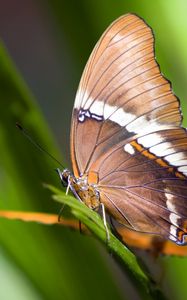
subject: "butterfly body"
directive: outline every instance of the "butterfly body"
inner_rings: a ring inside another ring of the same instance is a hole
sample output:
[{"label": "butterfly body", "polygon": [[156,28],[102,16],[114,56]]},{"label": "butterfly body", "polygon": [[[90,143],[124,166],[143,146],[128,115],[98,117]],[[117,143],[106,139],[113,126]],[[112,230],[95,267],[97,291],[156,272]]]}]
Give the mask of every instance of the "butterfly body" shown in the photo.
[{"label": "butterfly body", "polygon": [[64,182],[67,187],[69,186],[74,195],[82,202],[83,202],[90,208],[96,210],[99,208],[100,204],[100,196],[98,188],[96,184],[92,183],[88,184],[88,176],[86,175],[81,176],[77,179],[69,170],[65,169],[63,172],[59,171],[62,182]]}]

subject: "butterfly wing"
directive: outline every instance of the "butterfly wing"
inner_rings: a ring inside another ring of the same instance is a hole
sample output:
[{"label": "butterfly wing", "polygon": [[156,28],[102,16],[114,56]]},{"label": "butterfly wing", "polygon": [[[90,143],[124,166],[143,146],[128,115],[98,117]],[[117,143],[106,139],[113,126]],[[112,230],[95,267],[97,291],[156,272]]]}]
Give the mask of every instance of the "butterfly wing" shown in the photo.
[{"label": "butterfly wing", "polygon": [[95,162],[91,167],[91,171],[97,173],[99,177],[99,187],[101,200],[111,215],[121,223],[135,230],[150,233],[159,234],[174,241],[179,244],[184,244],[184,236],[187,232],[187,181],[186,177],[187,173],[187,139],[186,130],[182,128],[177,129],[163,130],[141,136],[127,144],[121,142],[105,154],[100,161]]},{"label": "butterfly wing", "polygon": [[99,41],[93,51],[84,71],[78,90],[73,111],[71,134],[71,152],[74,175],[79,176],[83,174],[97,174],[101,200],[107,209],[117,220],[133,229],[144,232],[159,234],[178,243],[183,243],[183,237],[186,232],[187,200],[186,176],[187,172],[187,140],[186,131],[180,127],[181,123],[180,105],[178,99],[172,92],[170,83],[163,77],[154,56],[154,41],[152,31],[143,20],[134,15],[130,14],[121,17],[108,28]]},{"label": "butterfly wing", "polygon": [[166,128],[178,126],[181,121],[181,116],[179,110],[179,103],[177,99],[173,94],[171,90],[170,84],[162,75],[154,56],[154,41],[152,31],[142,19],[132,14],[128,14],[115,21],[106,31],[102,36],[96,45],[84,70],[76,96],[72,117],[71,138],[71,154],[74,174],[77,176],[88,171],[92,163],[97,159],[106,151],[120,140],[132,138],[141,131],[153,131]]}]

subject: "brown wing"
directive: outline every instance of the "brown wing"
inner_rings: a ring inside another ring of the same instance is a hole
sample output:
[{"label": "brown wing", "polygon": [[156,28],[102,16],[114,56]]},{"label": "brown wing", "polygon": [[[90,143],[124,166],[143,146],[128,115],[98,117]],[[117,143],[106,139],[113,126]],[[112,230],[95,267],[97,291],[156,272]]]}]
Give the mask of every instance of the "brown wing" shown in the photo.
[{"label": "brown wing", "polygon": [[177,129],[163,130],[141,136],[127,144],[121,142],[108,152],[96,162],[92,166],[90,171],[98,174],[99,178],[99,187],[101,200],[111,215],[121,223],[126,225],[135,230],[148,233],[159,234],[179,244],[184,244],[184,237],[187,232],[187,137],[186,130],[182,128]]},{"label": "brown wing", "polygon": [[71,154],[74,174],[77,176],[88,171],[90,167],[100,156],[122,140],[127,142],[134,139],[137,135],[176,127],[181,124],[181,116],[179,110],[179,103],[176,97],[172,93],[170,84],[162,75],[154,57],[154,41],[152,32],[148,25],[140,18],[132,14],[128,14],[116,20],[106,31],[96,45],[85,68],[77,93],[72,117],[71,138]]}]

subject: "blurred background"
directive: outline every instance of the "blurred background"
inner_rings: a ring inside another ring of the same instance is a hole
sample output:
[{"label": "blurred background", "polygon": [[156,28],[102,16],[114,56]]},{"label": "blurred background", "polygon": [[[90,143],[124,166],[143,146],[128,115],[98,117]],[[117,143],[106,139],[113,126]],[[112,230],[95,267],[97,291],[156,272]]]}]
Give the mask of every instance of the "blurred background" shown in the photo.
[{"label": "blurred background", "polygon": [[[14,125],[19,120],[43,146],[52,154],[69,166],[69,137],[71,114],[77,87],[85,64],[97,40],[109,24],[122,14],[134,12],[144,19],[153,29],[156,40],[156,56],[163,74],[171,81],[174,92],[180,98],[184,117],[184,126],[187,126],[187,20],[186,16],[187,4],[186,0],[159,0],[155,1],[141,0],[88,0],[48,0],[44,1],[28,0],[0,1],[0,37],[2,41],[0,51],[0,145],[1,152],[0,163],[0,209],[58,212],[60,208],[57,204],[53,203],[48,192],[43,189],[42,182],[54,183],[59,186],[59,181],[54,171],[57,166],[37,150],[17,132]],[[37,224],[27,224],[17,221],[0,220],[0,300],[23,299],[89,299],[133,299],[139,299],[120,267],[94,238],[82,236],[78,233],[56,226],[47,227]],[[156,268],[161,269],[160,282],[170,299],[184,299],[186,279],[187,260],[175,257],[162,257],[155,262]]]}]

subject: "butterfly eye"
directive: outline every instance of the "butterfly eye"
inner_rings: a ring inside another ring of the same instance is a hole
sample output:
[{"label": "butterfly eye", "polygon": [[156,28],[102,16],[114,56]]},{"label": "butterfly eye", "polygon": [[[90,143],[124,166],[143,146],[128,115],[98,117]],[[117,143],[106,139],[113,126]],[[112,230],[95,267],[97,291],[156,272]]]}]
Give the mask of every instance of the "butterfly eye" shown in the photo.
[{"label": "butterfly eye", "polygon": [[63,186],[66,187],[68,186],[68,182],[67,178],[65,178],[63,177],[61,181]]}]

